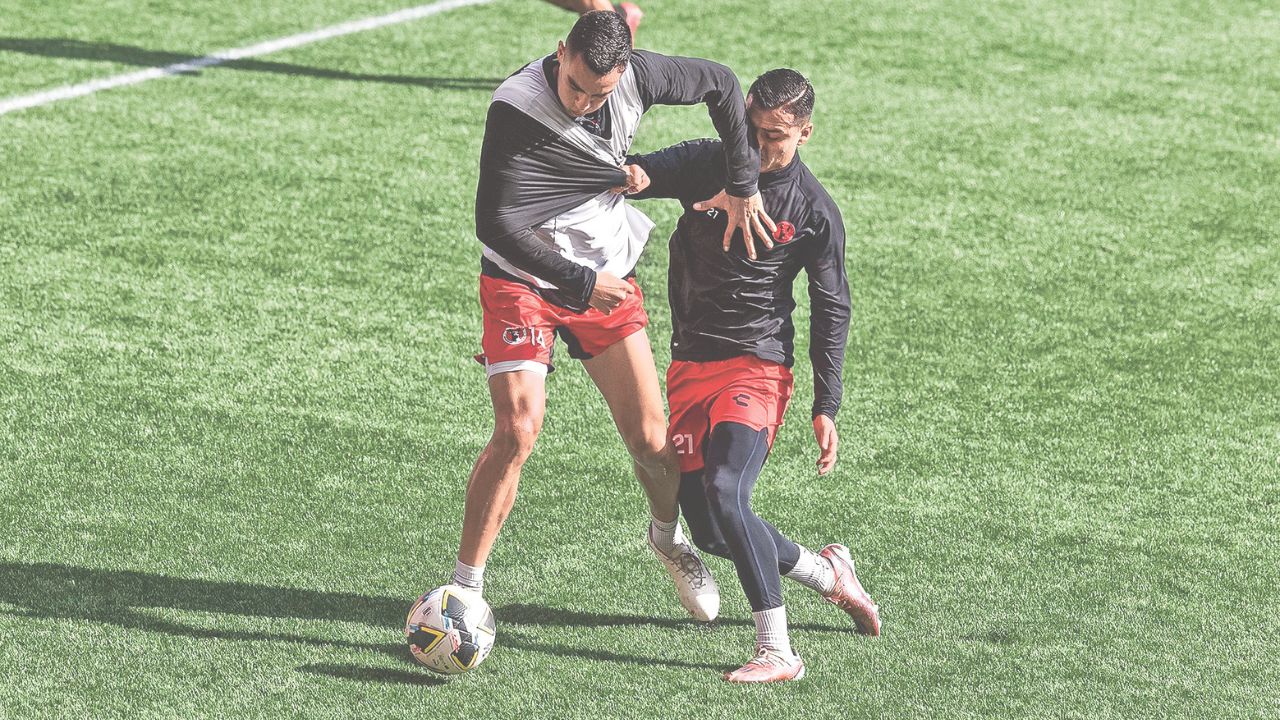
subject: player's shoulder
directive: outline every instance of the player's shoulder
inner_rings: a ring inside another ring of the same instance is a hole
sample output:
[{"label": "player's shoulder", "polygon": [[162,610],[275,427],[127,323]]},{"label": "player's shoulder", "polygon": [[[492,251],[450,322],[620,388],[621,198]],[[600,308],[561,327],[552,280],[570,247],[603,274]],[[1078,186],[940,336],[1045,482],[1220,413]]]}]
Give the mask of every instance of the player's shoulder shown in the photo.
[{"label": "player's shoulder", "polygon": [[700,65],[709,64],[719,67],[723,67],[720,63],[700,57],[669,54],[646,49],[636,48],[632,50],[630,63],[638,63],[643,67],[672,66],[684,66],[691,63]]},{"label": "player's shoulder", "polygon": [[632,50],[629,63],[642,68],[646,68],[652,65],[656,62],[660,62],[667,57],[660,53],[644,49],[636,48]]},{"label": "player's shoulder", "polygon": [[631,54],[628,68],[624,76],[630,79],[638,87],[643,88],[648,86],[654,81],[654,75],[662,65],[665,56],[648,50],[634,49]]},{"label": "player's shoulder", "polygon": [[807,164],[802,163],[800,183],[814,219],[820,222],[836,225],[842,224],[843,220],[840,208],[825,186],[813,173]]},{"label": "player's shoulder", "polygon": [[495,90],[492,98],[493,102],[502,102],[517,107],[522,107],[532,98],[542,93],[547,83],[543,67],[548,58],[540,58],[527,64],[506,78]]},{"label": "player's shoulder", "polygon": [[670,55],[649,50],[639,49],[633,49],[629,63],[630,67],[628,74],[635,76],[638,81],[644,82],[648,78],[669,77],[682,74],[691,70],[691,65],[700,66],[711,62],[698,58]]}]

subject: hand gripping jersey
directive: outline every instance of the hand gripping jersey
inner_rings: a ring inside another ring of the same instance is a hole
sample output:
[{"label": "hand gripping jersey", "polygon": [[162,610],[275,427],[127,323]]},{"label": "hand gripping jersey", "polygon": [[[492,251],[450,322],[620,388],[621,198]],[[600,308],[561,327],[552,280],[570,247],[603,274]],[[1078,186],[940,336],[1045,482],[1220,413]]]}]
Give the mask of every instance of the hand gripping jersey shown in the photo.
[{"label": "hand gripping jersey", "polygon": [[559,70],[554,55],[530,64],[506,80],[495,93],[487,118],[476,201],[476,234],[485,246],[482,267],[485,274],[519,279],[540,290],[546,299],[574,310],[586,309],[598,271],[624,276],[634,268],[653,224],[609,189],[626,183],[622,166],[641,117],[651,105],[705,103],[726,149],[723,162],[729,192],[740,197],[757,192],[758,158],[749,145],[744,103],[736,77],[726,67],[706,61],[635,51],[618,85],[594,119],[592,131],[566,113],[555,92],[554,74]]},{"label": "hand gripping jersey", "polygon": [[[546,64],[536,61],[506,80],[495,92],[493,101],[517,108],[552,131],[568,145],[602,165],[616,168],[622,165],[645,108],[639,95],[634,72],[624,72],[607,100],[610,129],[608,138],[591,133],[565,112],[546,73]],[[567,259],[598,272],[607,272],[622,278],[635,267],[654,224],[643,213],[626,203],[624,196],[606,189],[578,205],[560,213],[532,229],[535,237]],[[485,247],[482,255],[506,272],[542,289],[556,288],[554,284],[522,270],[491,248]]]}]

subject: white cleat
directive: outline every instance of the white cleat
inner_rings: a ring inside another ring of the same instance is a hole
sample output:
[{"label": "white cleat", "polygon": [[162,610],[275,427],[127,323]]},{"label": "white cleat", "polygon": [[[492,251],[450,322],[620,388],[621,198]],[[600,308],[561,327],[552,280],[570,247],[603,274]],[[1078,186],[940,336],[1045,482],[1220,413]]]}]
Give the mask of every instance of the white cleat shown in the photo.
[{"label": "white cleat", "polygon": [[686,542],[675,542],[671,555],[662,552],[649,537],[648,545],[666,568],[676,585],[680,602],[693,618],[701,622],[711,622],[718,616],[720,601],[718,586],[694,548]]}]

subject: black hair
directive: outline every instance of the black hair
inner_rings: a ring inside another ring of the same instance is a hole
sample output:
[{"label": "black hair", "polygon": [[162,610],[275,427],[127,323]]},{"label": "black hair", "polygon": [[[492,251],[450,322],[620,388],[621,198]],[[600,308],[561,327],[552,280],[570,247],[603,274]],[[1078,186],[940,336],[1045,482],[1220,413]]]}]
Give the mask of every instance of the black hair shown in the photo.
[{"label": "black hair", "polygon": [[749,91],[753,106],[769,110],[781,108],[793,115],[797,122],[805,121],[812,116],[815,99],[814,89],[811,83],[797,71],[785,68],[779,68],[767,72],[759,76],[751,85]]},{"label": "black hair", "polygon": [[568,50],[582,57],[591,71],[599,75],[604,75],[628,63],[632,52],[632,39],[629,27],[617,12],[600,10],[583,14],[574,25],[566,40]]}]

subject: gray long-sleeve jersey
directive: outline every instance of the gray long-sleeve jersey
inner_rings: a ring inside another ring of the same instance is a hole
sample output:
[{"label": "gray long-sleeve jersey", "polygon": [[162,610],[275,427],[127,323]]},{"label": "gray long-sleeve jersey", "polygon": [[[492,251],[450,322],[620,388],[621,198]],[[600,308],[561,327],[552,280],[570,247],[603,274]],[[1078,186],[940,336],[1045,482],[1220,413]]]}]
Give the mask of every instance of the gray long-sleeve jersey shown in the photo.
[{"label": "gray long-sleeve jersey", "polygon": [[693,211],[692,204],[716,195],[725,185],[722,143],[697,139],[651,153],[627,158],[645,168],[652,185],[633,198],[677,198],[685,209],[670,240],[669,296],[672,312],[672,357],[677,360],[714,361],[749,354],[790,367],[794,363],[793,282],[803,268],[807,274],[811,313],[809,353],[814,374],[814,414],[834,418],[842,401],[842,370],[850,317],[850,296],[844,263],[845,233],[839,208],[797,155],[787,167],[758,176],[765,209],[780,228],[771,251],[757,243],[757,260],[750,260],[738,235],[728,253],[721,248],[727,221],[722,213]]},{"label": "gray long-sleeve jersey", "polygon": [[[554,80],[558,67],[552,55],[513,74],[495,93],[486,121],[476,202],[476,235],[501,263],[554,288],[539,287],[547,299],[575,310],[584,310],[595,284],[596,270],[566,255],[563,249],[535,235],[535,229],[588,202],[609,189],[626,183],[622,165],[640,116],[652,106],[706,103],[714,125],[727,150],[721,163],[728,192],[744,198],[757,192],[758,156],[750,145],[743,98],[737,79],[728,68],[710,61],[635,51],[618,87],[594,117],[589,129],[568,116],[555,95]],[[498,263],[486,260],[482,267],[487,274],[503,275]]]}]

